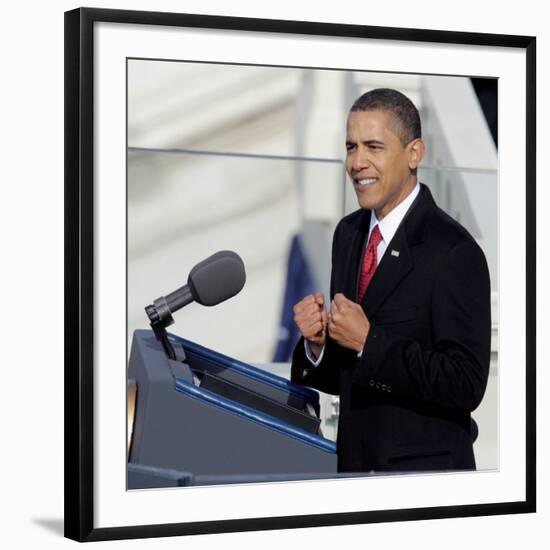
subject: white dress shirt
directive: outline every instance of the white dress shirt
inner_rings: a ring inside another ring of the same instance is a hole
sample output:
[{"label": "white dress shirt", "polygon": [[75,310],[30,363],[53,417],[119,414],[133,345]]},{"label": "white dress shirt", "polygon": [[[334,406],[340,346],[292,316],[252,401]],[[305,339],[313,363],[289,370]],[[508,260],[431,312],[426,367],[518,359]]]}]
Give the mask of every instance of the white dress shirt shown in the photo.
[{"label": "white dress shirt", "polygon": [[[374,210],[371,211],[371,216],[368,237],[365,246],[367,246],[373,229],[378,224],[382,238],[377,248],[377,264],[378,266],[388,246],[409,209],[420,191],[420,184],[417,182],[412,192],[380,221],[378,220]],[[310,349],[308,341],[304,340],[306,356],[315,367],[321,362],[324,351],[324,346],[316,360]],[[362,351],[357,354],[360,358]]]}]

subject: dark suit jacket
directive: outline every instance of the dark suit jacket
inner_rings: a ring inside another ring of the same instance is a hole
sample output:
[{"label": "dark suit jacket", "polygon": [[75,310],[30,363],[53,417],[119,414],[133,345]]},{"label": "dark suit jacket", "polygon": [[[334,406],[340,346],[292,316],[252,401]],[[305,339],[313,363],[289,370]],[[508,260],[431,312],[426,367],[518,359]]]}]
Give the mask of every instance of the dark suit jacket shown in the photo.
[{"label": "dark suit jacket", "polygon": [[[341,395],[337,445],[339,471],[380,471],[475,469],[470,414],[479,404],[484,394],[489,371],[491,326],[490,313],[490,283],[486,260],[479,246],[464,228],[437,207],[427,187],[422,184],[420,192],[387,248],[361,303],[372,324],[360,359],[354,351],[342,347],[328,337],[322,362],[314,368],[305,355],[303,338],[295,347],[292,365],[292,381],[314,387],[324,392]],[[359,210],[342,219],[335,230],[332,257],[331,297],[340,292],[353,301],[357,294],[358,273],[370,221],[370,211]]]}]

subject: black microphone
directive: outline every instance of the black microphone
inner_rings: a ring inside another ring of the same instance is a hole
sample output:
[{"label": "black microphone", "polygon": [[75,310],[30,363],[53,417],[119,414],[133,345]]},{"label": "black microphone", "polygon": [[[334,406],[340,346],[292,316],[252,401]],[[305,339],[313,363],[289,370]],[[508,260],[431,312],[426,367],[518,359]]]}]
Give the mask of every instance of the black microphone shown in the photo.
[{"label": "black microphone", "polygon": [[246,278],[244,264],[239,255],[232,251],[219,251],[194,266],[189,273],[187,284],[164,297],[164,295],[154,300],[153,304],[147,306],[145,310],[152,324],[159,325],[166,327],[173,323],[172,313],[194,301],[204,306],[212,306],[222,302],[234,296],[243,288]]}]

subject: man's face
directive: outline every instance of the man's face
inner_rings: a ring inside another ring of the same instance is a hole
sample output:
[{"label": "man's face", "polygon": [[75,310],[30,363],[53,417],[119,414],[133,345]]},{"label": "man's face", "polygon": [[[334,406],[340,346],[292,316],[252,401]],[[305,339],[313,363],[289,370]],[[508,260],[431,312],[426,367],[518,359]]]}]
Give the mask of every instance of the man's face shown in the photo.
[{"label": "man's face", "polygon": [[351,112],[348,119],[346,145],[347,152],[346,169],[353,182],[360,206],[365,209],[374,209],[380,221],[412,191],[416,182],[416,176],[411,172],[421,160],[424,146],[420,140],[414,140],[404,146],[392,126],[391,114],[381,110]]}]

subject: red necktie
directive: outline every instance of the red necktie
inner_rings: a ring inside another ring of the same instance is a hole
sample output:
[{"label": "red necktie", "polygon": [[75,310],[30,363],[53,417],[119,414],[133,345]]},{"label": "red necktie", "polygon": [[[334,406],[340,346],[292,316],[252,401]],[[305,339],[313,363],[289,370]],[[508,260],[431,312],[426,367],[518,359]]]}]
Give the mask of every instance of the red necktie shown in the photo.
[{"label": "red necktie", "polygon": [[377,267],[377,248],[382,238],[378,224],[373,227],[373,229],[370,236],[366,251],[363,258],[362,268],[359,281],[358,298],[358,302],[362,301],[365,292],[372,278]]}]

